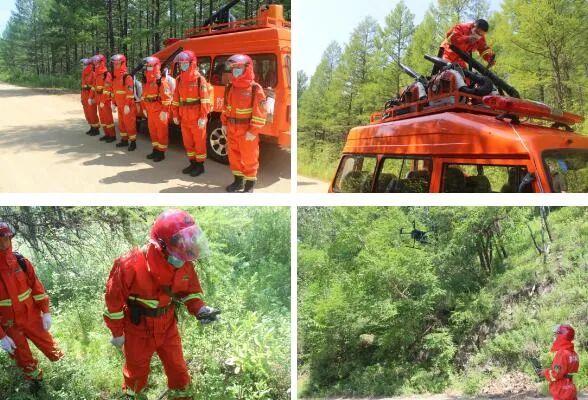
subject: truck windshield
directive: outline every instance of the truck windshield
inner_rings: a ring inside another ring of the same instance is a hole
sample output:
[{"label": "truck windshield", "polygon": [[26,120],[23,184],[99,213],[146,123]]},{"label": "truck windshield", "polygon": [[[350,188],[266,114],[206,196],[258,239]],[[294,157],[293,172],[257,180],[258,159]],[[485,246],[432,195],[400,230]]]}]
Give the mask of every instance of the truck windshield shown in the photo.
[{"label": "truck windshield", "polygon": [[543,158],[553,191],[559,193],[588,193],[588,151],[584,150],[550,150],[543,153]]}]

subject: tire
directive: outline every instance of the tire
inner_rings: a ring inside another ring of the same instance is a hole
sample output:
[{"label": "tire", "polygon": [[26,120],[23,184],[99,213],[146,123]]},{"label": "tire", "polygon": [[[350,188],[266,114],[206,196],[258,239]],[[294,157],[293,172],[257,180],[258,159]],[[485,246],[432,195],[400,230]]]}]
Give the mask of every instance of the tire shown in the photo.
[{"label": "tire", "polygon": [[227,145],[227,140],[226,136],[222,131],[222,124],[218,115],[212,115],[207,126],[207,157],[223,164],[228,164]]}]

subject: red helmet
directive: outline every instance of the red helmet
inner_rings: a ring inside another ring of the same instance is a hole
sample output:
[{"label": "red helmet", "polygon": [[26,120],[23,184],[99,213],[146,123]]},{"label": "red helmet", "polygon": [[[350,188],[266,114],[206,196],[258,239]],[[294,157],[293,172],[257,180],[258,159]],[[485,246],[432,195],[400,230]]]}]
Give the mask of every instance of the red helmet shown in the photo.
[{"label": "red helmet", "polygon": [[185,62],[197,62],[197,58],[193,51],[187,50],[181,52],[175,57],[174,62],[174,63]]},{"label": "red helmet", "polygon": [[111,57],[111,62],[116,63],[114,62],[118,62],[122,64],[126,64],[127,60],[126,61],[126,56],[122,54],[116,54]]},{"label": "red helmet", "polygon": [[243,66],[245,67],[249,65],[252,65],[253,61],[252,60],[249,56],[241,54],[237,54],[230,57],[226,62],[230,69],[239,66]]},{"label": "red helmet", "polygon": [[0,237],[7,237],[11,239],[15,236],[15,232],[13,228],[7,223],[2,221],[0,221]]},{"label": "red helmet", "polygon": [[149,57],[144,58],[143,61],[146,66],[153,66],[160,65],[161,63],[159,58],[153,56],[149,56]]},{"label": "red helmet", "polygon": [[181,210],[172,209],[164,212],[157,217],[152,227],[150,235],[151,239],[156,242],[171,255],[186,262],[195,260],[204,256],[207,250],[207,243],[205,235],[190,214]]},{"label": "red helmet", "polygon": [[554,328],[554,334],[558,336],[560,336],[560,335],[564,338],[569,341],[573,341],[575,337],[575,331],[571,325],[567,324],[562,324],[564,325],[559,325]]},{"label": "red helmet", "polygon": [[102,62],[106,63],[106,58],[105,56],[101,54],[97,54],[92,57],[91,60],[94,65],[96,65]]}]

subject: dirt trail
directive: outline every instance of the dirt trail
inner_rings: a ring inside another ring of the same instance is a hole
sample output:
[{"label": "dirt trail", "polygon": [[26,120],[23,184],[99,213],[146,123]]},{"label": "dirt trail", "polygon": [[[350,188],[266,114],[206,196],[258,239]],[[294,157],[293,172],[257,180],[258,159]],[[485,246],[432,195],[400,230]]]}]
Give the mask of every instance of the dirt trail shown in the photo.
[{"label": "dirt trail", "polygon": [[[180,137],[172,137],[167,159],[158,165],[144,158],[151,150],[150,140],[141,134],[138,139],[138,150],[132,153],[115,148],[113,144],[106,144],[84,134],[88,127],[85,121],[78,94],[59,90],[29,89],[0,82],[0,153],[3,167],[0,171],[0,192],[84,192],[169,193],[224,192],[224,187],[233,180],[228,167],[209,160],[206,165],[207,173],[197,179],[182,175],[181,171],[187,164]],[[257,192],[290,192],[290,153],[272,144],[261,144],[261,168]]]},{"label": "dirt trail", "polygon": [[[459,395],[453,395],[441,394],[439,395],[423,395],[405,396],[385,398],[335,398],[321,399],[324,400],[552,400],[552,397],[536,397],[533,395],[523,395],[508,397],[493,397],[489,398],[483,397],[471,397]],[[588,394],[578,395],[578,400],[588,400]],[[301,399],[304,400],[320,400],[318,399]]]},{"label": "dirt trail", "polygon": [[314,178],[304,177],[306,176],[297,175],[297,193],[327,193],[329,189],[329,183],[324,181],[318,180]]}]

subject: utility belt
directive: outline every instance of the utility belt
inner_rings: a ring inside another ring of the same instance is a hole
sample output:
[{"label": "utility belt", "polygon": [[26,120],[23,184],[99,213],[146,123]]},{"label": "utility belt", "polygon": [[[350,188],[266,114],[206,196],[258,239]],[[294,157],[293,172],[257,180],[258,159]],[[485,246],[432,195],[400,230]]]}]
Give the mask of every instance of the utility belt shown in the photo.
[{"label": "utility belt", "polygon": [[104,91],[104,89],[96,89],[96,93],[98,94],[102,94]]},{"label": "utility belt", "polygon": [[153,308],[147,308],[143,306],[137,301],[129,298],[127,302],[130,312],[130,318],[132,323],[136,325],[140,324],[142,317],[158,318],[166,314],[170,310],[172,309],[172,302],[168,305],[163,307]]},{"label": "utility belt", "polygon": [[146,102],[149,103],[160,101],[160,96],[158,96],[156,97],[149,98],[145,98],[142,100]]},{"label": "utility belt", "polygon": [[240,118],[228,117],[227,119],[228,123],[236,125],[245,125],[245,124],[249,125],[251,122],[251,118]]},{"label": "utility belt", "polygon": [[91,90],[92,86],[90,85],[83,85],[82,88],[82,90]]},{"label": "utility belt", "polygon": [[179,104],[180,107],[194,105],[199,105],[201,102],[201,100],[199,99],[195,100],[190,100],[180,101]]}]

